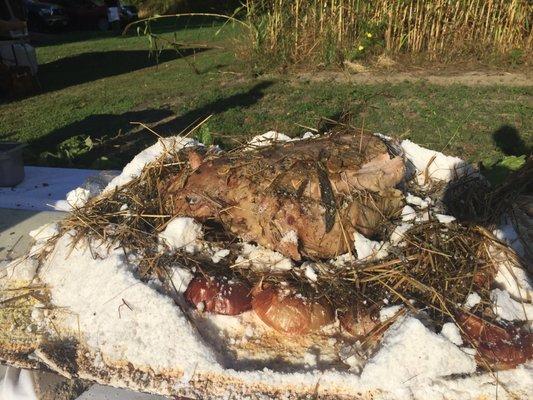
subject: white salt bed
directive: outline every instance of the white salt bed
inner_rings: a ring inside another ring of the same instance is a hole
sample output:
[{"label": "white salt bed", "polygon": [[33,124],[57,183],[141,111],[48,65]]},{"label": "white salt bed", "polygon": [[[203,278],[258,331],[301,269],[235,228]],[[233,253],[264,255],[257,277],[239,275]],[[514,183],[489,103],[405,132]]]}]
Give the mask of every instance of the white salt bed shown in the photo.
[{"label": "white salt bed", "polygon": [[291,138],[285,134],[274,131],[269,131],[265,133],[254,137],[248,142],[247,149],[252,149],[254,148],[267,146],[277,142],[284,142],[291,141]]},{"label": "white salt bed", "polygon": [[[142,369],[148,365],[155,371],[179,369],[192,370],[200,368],[212,371],[218,368],[214,352],[201,342],[196,332],[171,299],[158,293],[136,278],[131,271],[135,266],[133,260],[127,261],[121,248],[111,249],[109,254],[98,254],[101,258],[94,259],[90,250],[78,245],[72,250],[70,237],[66,234],[59,240],[55,249],[39,272],[42,281],[51,288],[51,300],[56,307],[65,307],[65,322],[70,325],[71,332],[77,335],[80,331],[93,351],[105,354],[107,360],[117,362],[124,361]],[[93,247],[93,252],[100,250]]]},{"label": "white salt bed", "polygon": [[428,198],[424,200],[417,196],[415,196],[409,193],[405,196],[405,201],[409,204],[416,206],[421,209],[425,209],[426,208],[430,205],[431,201],[432,200]]},{"label": "white salt bed", "polygon": [[465,308],[470,309],[481,302],[481,298],[478,293],[474,292],[473,292],[468,295],[464,305]]},{"label": "white salt bed", "polygon": [[343,362],[349,366],[349,370],[359,374],[364,366],[366,360],[359,354],[360,350],[357,345],[355,346],[349,346],[345,345],[340,347],[338,354],[340,358]]},{"label": "white salt bed", "polygon": [[514,299],[521,300],[529,302],[533,302],[533,283],[527,271],[508,258],[508,256],[494,247],[490,246],[489,251],[494,260],[498,263],[498,271],[494,282],[502,289],[507,290]]},{"label": "white salt bed", "polygon": [[[6,265],[0,265],[0,289],[4,288],[5,285],[9,285],[10,281],[32,281],[34,277],[39,264],[38,261],[31,257],[23,257],[12,261]],[[34,246],[35,249],[30,250],[30,254],[35,250],[39,250],[42,246]]]},{"label": "white salt bed", "polygon": [[293,262],[288,258],[277,252],[265,248],[259,245],[250,244],[245,242],[242,245],[241,253],[236,260],[236,264],[241,265],[248,265],[259,270],[265,271],[274,270],[279,270],[286,271],[293,268]]},{"label": "white salt bed", "polygon": [[509,293],[506,291],[498,289],[491,290],[491,299],[494,304],[493,309],[498,316],[509,321],[533,321],[533,305],[529,303],[521,303],[516,301],[511,298]]},{"label": "white salt bed", "polygon": [[447,224],[455,221],[456,219],[455,217],[448,215],[441,214],[435,213],[435,216],[439,222],[443,224]]},{"label": "white salt bed", "polygon": [[389,246],[388,243],[379,242],[373,241],[367,238],[363,235],[356,231],[355,230],[354,235],[354,246],[359,260],[370,259],[380,259],[385,257],[389,254],[387,250]]},{"label": "white salt bed", "polygon": [[84,206],[89,199],[91,195],[90,191],[81,187],[79,187],[67,193],[66,200],[57,201],[55,205],[55,209],[59,211],[64,211],[68,212],[74,209],[79,208]]},{"label": "white salt bed", "polygon": [[175,288],[178,293],[182,294],[186,289],[190,282],[193,278],[193,274],[188,270],[178,265],[171,266],[170,278],[172,282],[172,288]]},{"label": "white salt bed", "polygon": [[463,400],[467,399],[486,400],[492,399],[497,400],[527,400],[532,398],[533,390],[533,371],[530,365],[507,371],[499,371],[496,373],[498,382],[495,381],[494,374],[487,373],[463,378],[457,377],[454,379],[439,379],[425,385],[411,388],[411,398],[423,400],[428,399],[451,400]]},{"label": "white salt bed", "polygon": [[416,219],[416,211],[411,206],[407,205],[405,205],[402,210],[401,213],[402,221],[406,222],[408,221],[412,221]]},{"label": "white salt bed", "polygon": [[380,311],[380,322],[385,322],[396,315],[403,307],[402,305],[393,305],[395,306],[383,307]]},{"label": "white salt bed", "polygon": [[454,323],[450,322],[443,324],[440,334],[454,344],[458,346],[462,346],[463,342],[458,326]]},{"label": "white salt bed", "polygon": [[38,228],[35,229],[29,232],[29,236],[33,238],[37,242],[42,242],[46,241],[59,233],[59,224],[56,222],[50,222],[52,223],[47,223]]},{"label": "white salt bed", "polygon": [[95,384],[77,398],[74,400],[169,400],[169,398],[157,395],[135,392],[129,390],[100,385]]},{"label": "white salt bed", "polygon": [[[361,378],[361,383],[371,382],[379,387],[392,391],[400,390],[408,381],[410,385],[430,381],[435,378],[460,373],[473,373],[476,369],[476,364],[473,358],[465,354],[455,345],[448,340],[428,330],[418,319],[408,316],[397,321],[386,331],[379,350],[369,361],[362,371]],[[384,376],[384,371],[387,371],[387,379],[377,379]]]},{"label": "white salt bed", "polygon": [[411,161],[418,171],[419,175],[417,177],[419,184],[423,185],[430,182],[425,182],[425,174],[427,170],[428,179],[439,181],[450,181],[457,177],[473,172],[473,168],[463,160],[457,157],[447,156],[442,153],[422,147],[408,140],[402,140],[401,146],[405,153],[406,158]]},{"label": "white salt bed", "polygon": [[76,208],[79,208],[85,205],[89,199],[101,193],[102,191],[112,179],[119,175],[118,171],[108,170],[98,171],[94,171],[93,175],[86,178],[82,185],[68,192],[66,196],[66,200],[61,199],[56,201],[51,204],[56,210],[69,212]]},{"label": "white salt bed", "polygon": [[103,192],[108,192],[116,188],[124,185],[139,176],[145,166],[154,161],[166,151],[177,151],[183,148],[193,146],[200,146],[201,144],[194,139],[177,136],[160,139],[153,145],[142,151],[133,158],[132,161],[125,166],[121,174],[113,179],[105,188]]},{"label": "white salt bed", "polygon": [[318,278],[317,272],[314,269],[312,263],[308,262],[306,262],[300,267],[304,270],[304,274],[307,279],[313,282],[316,282]]},{"label": "white salt bed", "polygon": [[[52,302],[65,310],[65,321],[76,336],[81,335],[95,354],[101,354],[106,361],[115,362],[125,361],[142,370],[162,371],[177,369],[185,371],[187,375],[208,373],[223,374],[222,378],[235,379],[238,387],[241,382],[251,385],[300,388],[316,395],[335,393],[351,397],[370,391],[375,399],[403,399],[438,400],[492,398],[498,389],[498,399],[529,398],[533,392],[532,371],[529,364],[510,371],[498,372],[498,386],[492,374],[480,374],[459,378],[448,375],[471,373],[476,369],[473,357],[452,343],[451,327],[438,334],[429,330],[418,320],[412,317],[400,317],[385,334],[377,352],[364,368],[361,377],[354,373],[331,370],[310,370],[305,372],[283,373],[261,368],[237,371],[221,367],[213,350],[204,344],[197,331],[170,298],[161,294],[135,277],[135,258],[127,260],[121,248],[112,250],[107,255],[103,253],[104,246],[97,250],[100,259],[93,259],[90,251],[79,246],[73,250],[68,247],[69,238],[65,235],[40,271],[43,282],[51,288]],[[276,252],[244,242],[238,261],[257,268],[287,270],[294,267],[291,260]],[[137,156],[109,186],[107,191],[121,185],[138,176],[145,164],[156,159],[164,149],[159,143]],[[17,274],[30,280],[37,264],[30,258],[14,266],[0,270],[0,278]],[[172,268],[172,281],[181,294],[193,275],[189,271],[176,266]],[[177,243],[187,243],[183,237],[196,229],[193,223],[179,230],[177,225],[170,236]],[[196,143],[179,138],[164,139],[177,148]],[[384,308],[380,314],[382,319],[391,318],[402,306]],[[242,398],[229,387],[226,392],[217,393],[218,398]],[[399,241],[410,224],[403,224],[396,234]],[[224,317],[226,326],[239,322],[235,317]],[[337,257],[338,264],[352,258],[350,253]],[[381,243],[374,242],[366,247],[375,251]],[[514,397],[503,390],[502,386],[511,387]],[[311,281],[317,272],[304,271]],[[270,138],[291,139],[270,133]],[[186,378],[175,387],[188,384]],[[305,361],[312,365],[312,357],[308,356]],[[432,171],[439,177],[440,171]],[[357,364],[358,371],[363,364]]]},{"label": "white salt bed", "polygon": [[407,231],[413,226],[413,224],[407,223],[403,223],[399,225],[398,225],[391,234],[389,241],[392,245],[400,245],[404,239],[404,236]]},{"label": "white salt bed", "polygon": [[516,251],[518,255],[524,256],[524,252],[525,253],[523,244],[520,239],[519,236],[514,227],[512,223],[508,223],[501,226],[497,229],[492,232],[498,239],[507,244]]},{"label": "white salt bed", "polygon": [[316,366],[318,362],[318,356],[316,353],[310,352],[306,352],[303,356],[303,361],[305,365],[309,367],[312,366]]},{"label": "white salt bed", "polygon": [[190,253],[194,253],[202,247],[199,241],[203,236],[203,230],[202,225],[197,222],[192,218],[186,217],[177,217],[170,221],[164,230],[164,231],[159,234],[159,239],[167,244],[171,250],[178,250],[183,248],[186,251]]},{"label": "white salt bed", "polygon": [[217,250],[211,257],[211,258],[214,263],[218,263],[219,262],[230,254],[230,250],[226,249],[219,249],[221,250]]}]

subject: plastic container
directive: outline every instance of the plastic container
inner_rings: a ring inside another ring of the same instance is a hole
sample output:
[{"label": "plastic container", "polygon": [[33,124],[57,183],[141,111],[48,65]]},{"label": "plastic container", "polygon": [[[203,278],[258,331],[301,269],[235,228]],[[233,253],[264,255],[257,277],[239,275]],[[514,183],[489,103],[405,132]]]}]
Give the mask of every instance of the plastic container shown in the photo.
[{"label": "plastic container", "polygon": [[25,145],[21,143],[13,142],[0,142],[0,187],[8,187],[18,185],[24,178],[24,167],[22,154],[22,150]]}]

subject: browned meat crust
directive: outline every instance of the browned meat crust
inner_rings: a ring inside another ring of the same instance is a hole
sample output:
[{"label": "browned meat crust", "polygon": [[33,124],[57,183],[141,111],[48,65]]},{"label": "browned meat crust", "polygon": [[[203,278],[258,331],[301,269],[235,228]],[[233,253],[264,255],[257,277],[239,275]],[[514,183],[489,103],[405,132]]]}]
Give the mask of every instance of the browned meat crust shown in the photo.
[{"label": "browned meat crust", "polygon": [[164,191],[168,209],[173,215],[194,217],[201,220],[212,219],[219,221],[230,231],[247,241],[253,241],[297,260],[304,256],[316,258],[328,258],[352,250],[354,230],[369,236],[373,235],[382,222],[399,211],[403,201],[400,192],[394,189],[404,176],[404,164],[401,157],[390,158],[385,144],[372,134],[336,134],[315,139],[290,142],[253,150],[219,155],[203,154],[197,149],[187,149],[189,165],[165,184]]}]

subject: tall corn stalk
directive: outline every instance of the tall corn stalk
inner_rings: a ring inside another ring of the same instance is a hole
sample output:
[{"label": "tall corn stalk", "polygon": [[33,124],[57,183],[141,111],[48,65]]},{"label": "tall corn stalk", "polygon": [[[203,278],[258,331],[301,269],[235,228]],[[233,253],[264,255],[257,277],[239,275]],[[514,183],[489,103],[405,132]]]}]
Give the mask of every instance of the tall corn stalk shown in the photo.
[{"label": "tall corn stalk", "polygon": [[422,55],[432,60],[450,58],[466,53],[476,56],[503,54],[513,50],[529,53],[533,44],[532,28],[533,4],[527,0],[314,0],[246,0],[248,21],[262,31],[253,37],[261,37],[262,41],[253,43],[258,54],[276,59],[284,63],[327,62],[341,61],[354,55],[366,38],[373,37],[372,48],[364,48],[365,54],[386,52],[392,55],[402,53]]}]

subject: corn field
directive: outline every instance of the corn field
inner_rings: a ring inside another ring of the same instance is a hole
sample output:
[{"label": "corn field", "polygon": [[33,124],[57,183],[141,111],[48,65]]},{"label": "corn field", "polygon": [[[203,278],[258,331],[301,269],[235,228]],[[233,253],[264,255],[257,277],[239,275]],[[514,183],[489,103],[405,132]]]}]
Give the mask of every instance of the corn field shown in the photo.
[{"label": "corn field", "polygon": [[280,0],[246,0],[247,20],[253,28],[252,44],[256,55],[273,57],[282,62],[293,64],[311,61],[329,63],[380,54],[397,55],[402,53],[421,56],[430,60],[444,60],[467,54],[478,58],[515,52],[526,58],[530,55],[533,42],[531,25],[533,12],[533,2],[525,0]]}]

